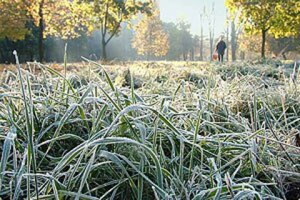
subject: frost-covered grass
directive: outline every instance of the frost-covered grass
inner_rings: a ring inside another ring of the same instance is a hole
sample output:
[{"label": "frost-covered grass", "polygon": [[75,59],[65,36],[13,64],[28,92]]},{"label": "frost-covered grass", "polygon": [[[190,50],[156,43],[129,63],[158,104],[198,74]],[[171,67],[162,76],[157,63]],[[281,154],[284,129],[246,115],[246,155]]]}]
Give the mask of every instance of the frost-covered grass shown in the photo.
[{"label": "frost-covered grass", "polygon": [[285,199],[299,198],[300,166],[300,97],[299,92],[300,84],[292,82],[289,77],[291,70],[264,65],[252,65],[248,63],[217,65],[206,63],[168,62],[144,63],[138,62],[104,66],[87,60],[80,64],[55,67],[30,62],[24,70],[16,66],[17,70],[7,71],[2,74],[0,101],[0,150],[1,154],[0,177],[0,198],[19,199],[30,197],[34,199],[207,199]]}]

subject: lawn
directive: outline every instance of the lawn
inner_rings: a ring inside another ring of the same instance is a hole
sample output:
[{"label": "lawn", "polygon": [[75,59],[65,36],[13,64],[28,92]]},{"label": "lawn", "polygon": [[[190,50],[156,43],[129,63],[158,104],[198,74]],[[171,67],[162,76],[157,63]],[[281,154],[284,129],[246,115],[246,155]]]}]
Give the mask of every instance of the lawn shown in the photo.
[{"label": "lawn", "polygon": [[300,83],[290,78],[294,68],[266,64],[243,62],[221,64],[201,62],[136,62],[112,63],[104,65],[85,59],[82,63],[70,64],[46,64],[30,63],[26,65],[9,67],[1,74],[0,101],[0,150],[1,154],[0,177],[0,198],[5,199],[22,199],[28,197],[35,199],[191,199],[300,199],[300,94]]}]

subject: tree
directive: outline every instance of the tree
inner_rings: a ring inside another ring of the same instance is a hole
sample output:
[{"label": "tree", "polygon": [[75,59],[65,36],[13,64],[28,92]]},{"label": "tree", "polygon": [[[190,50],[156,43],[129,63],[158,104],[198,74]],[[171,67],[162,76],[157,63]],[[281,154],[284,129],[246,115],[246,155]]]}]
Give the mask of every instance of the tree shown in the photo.
[{"label": "tree", "polygon": [[30,19],[34,21],[34,23],[39,29],[39,55],[41,63],[44,59],[44,47],[43,40],[48,36],[52,36],[59,37],[64,39],[68,39],[78,37],[82,34],[79,33],[85,29],[86,22],[84,19],[87,17],[85,7],[77,0],[72,1],[66,0],[55,1],[51,0],[32,0],[25,3],[27,7],[29,14]]},{"label": "tree", "polygon": [[22,1],[12,0],[14,1],[5,0],[0,2],[1,12],[0,17],[1,26],[0,31],[0,37],[7,37],[13,40],[21,40],[25,38],[25,35],[31,34],[32,27],[27,25],[34,23],[39,29],[39,40],[38,44],[39,48],[39,56],[41,63],[44,58],[44,51],[43,40],[48,36],[54,36],[66,39],[80,36],[80,31],[82,31],[85,23],[83,7],[79,4],[79,0],[70,1],[66,0],[55,1],[51,0],[34,0]]},{"label": "tree", "polygon": [[[240,51],[241,52],[245,53],[245,55],[247,59],[251,59],[258,58],[261,53],[261,39],[260,34],[253,35],[246,34],[248,33],[243,33],[239,38],[239,42],[240,40],[238,47]],[[265,51],[265,55],[270,55],[271,51],[270,50],[269,40],[270,36],[268,34],[266,38]]]},{"label": "tree", "polygon": [[157,57],[164,56],[168,53],[169,47],[168,35],[167,34],[164,30],[162,25],[162,21],[160,19],[160,14],[159,10],[156,6],[154,7],[152,15],[148,16],[147,15],[134,27],[135,35],[132,42],[132,46],[136,49],[138,54],[141,55],[146,55],[148,60],[149,60],[150,56],[155,56]]},{"label": "tree", "polygon": [[215,48],[214,47],[214,40],[215,32],[214,34],[215,20],[214,4],[213,2],[211,10],[208,12],[206,12],[206,17],[208,22],[209,30],[209,36],[210,52],[210,59],[212,62],[213,58],[213,53]]},{"label": "tree", "polygon": [[177,27],[179,31],[179,38],[178,44],[179,42],[179,48],[182,56],[185,61],[188,59],[188,54],[189,54],[191,49],[194,47],[193,44],[193,38],[191,32],[190,34],[190,29],[191,25],[185,21],[184,20],[180,20],[177,24]]},{"label": "tree", "polygon": [[26,34],[29,34],[30,32],[26,26],[27,18],[27,12],[24,6],[24,4],[21,4],[20,1],[16,0],[1,0],[0,3],[0,11],[1,9],[0,16],[0,39],[6,38],[15,41],[24,39]]},{"label": "tree", "polygon": [[198,49],[200,49],[200,37],[198,35],[194,35],[192,39],[193,41],[193,48],[191,48],[190,53],[191,51],[190,56],[190,60],[195,61],[195,57],[197,56],[195,56]]},{"label": "tree", "polygon": [[238,44],[239,35],[240,35],[242,31],[243,23],[238,24],[238,20],[239,12],[235,12],[237,13],[233,13],[230,20],[231,31],[230,35],[231,39],[231,55],[232,61],[235,61],[237,57],[236,55]]},{"label": "tree", "polygon": [[139,13],[144,13],[151,14],[151,9],[152,1],[150,0],[145,1],[139,0],[84,0],[86,5],[89,7],[88,11],[90,18],[86,19],[89,23],[90,30],[100,29],[102,38],[101,45],[102,43],[102,58],[107,61],[107,53],[106,49],[107,45],[111,40],[115,36],[120,33],[121,29],[121,23],[128,23]]},{"label": "tree", "polygon": [[276,36],[277,37],[282,36],[295,35],[299,30],[300,23],[299,14],[299,8],[300,4],[298,0],[234,0],[226,0],[226,4],[231,12],[236,12],[237,10],[241,10],[240,21],[244,20],[244,28],[248,33],[253,34],[261,33],[261,57],[265,59],[265,53],[266,37],[268,32]]},{"label": "tree", "polygon": [[188,56],[193,50],[195,48],[199,48],[199,44],[197,47],[198,42],[197,41],[195,46],[195,42],[198,38],[195,39],[190,32],[190,24],[182,20],[176,23],[176,24],[172,22],[168,23],[163,23],[164,30],[165,30],[169,37],[169,49],[168,53],[165,57],[169,60],[179,60],[182,58],[187,61]]},{"label": "tree", "polygon": [[[27,13],[25,5],[21,3],[17,0],[2,0],[0,3],[0,38],[1,42],[0,47],[0,61],[5,62],[11,63],[13,59],[12,50],[20,46],[16,44],[18,40],[22,40],[27,39],[29,34],[30,34],[29,25],[27,22]],[[23,42],[23,46],[26,47],[29,45],[24,43]]]},{"label": "tree", "polygon": [[205,10],[205,6],[203,9],[203,13],[200,14],[200,24],[201,28],[200,39],[200,61],[203,61],[204,58],[203,53],[204,43],[203,45],[204,39],[203,29],[203,25]]},{"label": "tree", "polygon": [[276,13],[277,13],[274,17],[277,23],[273,24],[273,29],[271,29],[272,34],[277,38],[282,37],[288,37],[292,36],[292,37],[296,38],[299,36],[300,30],[300,1],[298,0],[282,0],[277,4],[276,9]]},{"label": "tree", "polygon": [[180,51],[181,46],[179,43],[179,36],[180,32],[175,23],[171,22],[167,23],[163,23],[163,26],[165,31],[168,35],[169,43],[169,50],[166,56],[167,59],[170,60],[176,60],[180,59],[181,53],[181,49]]},{"label": "tree", "polygon": [[231,20],[231,55],[232,61],[235,61],[236,59],[237,42],[236,26],[234,20]]}]

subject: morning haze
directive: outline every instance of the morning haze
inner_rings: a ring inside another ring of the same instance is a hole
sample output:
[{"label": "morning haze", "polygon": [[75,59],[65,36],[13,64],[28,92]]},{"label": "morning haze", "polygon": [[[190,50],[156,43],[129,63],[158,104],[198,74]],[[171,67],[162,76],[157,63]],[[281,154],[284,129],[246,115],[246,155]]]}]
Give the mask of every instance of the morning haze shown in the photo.
[{"label": "morning haze", "polygon": [[[218,35],[224,32],[226,27],[226,9],[224,0],[158,0],[160,6],[161,12],[161,16],[162,20],[169,22],[175,22],[181,19],[188,21],[191,25],[191,32],[194,34],[200,34],[200,14],[203,12],[204,6],[208,12],[214,7],[215,11],[214,16],[210,16],[215,18],[215,30],[217,35]],[[208,24],[204,22],[205,34],[208,34]]]}]

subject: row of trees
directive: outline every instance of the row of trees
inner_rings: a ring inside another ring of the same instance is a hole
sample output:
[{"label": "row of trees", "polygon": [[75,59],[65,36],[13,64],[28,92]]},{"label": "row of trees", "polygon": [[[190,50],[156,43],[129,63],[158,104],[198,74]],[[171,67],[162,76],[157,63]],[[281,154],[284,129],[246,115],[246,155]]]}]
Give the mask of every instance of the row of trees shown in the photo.
[{"label": "row of trees", "polygon": [[[53,61],[58,60],[56,54],[61,54],[62,44],[66,42],[72,47],[73,54],[90,55],[95,54],[94,57],[103,59],[112,58],[108,53],[127,59],[143,59],[194,60],[211,60],[216,40],[214,34],[214,6],[209,10],[203,9],[200,19],[201,32],[199,36],[190,34],[190,24],[183,21],[175,23],[165,23],[161,21],[159,8],[154,0],[63,0],[59,1],[47,0],[29,0],[25,1],[15,0],[1,0],[0,5],[0,59],[7,60],[6,50],[12,47],[23,50],[31,60],[35,58],[35,52],[39,51],[39,60],[43,61],[46,53],[47,61]],[[227,26],[224,32],[231,53],[232,61],[237,58],[237,50],[253,52],[257,50],[256,44],[261,44],[261,55],[264,59],[266,50],[271,49],[278,55],[287,50],[295,50],[299,45],[298,39],[294,37],[299,35],[300,25],[300,2],[296,0],[225,0],[229,11]],[[203,23],[208,23],[209,29],[208,38],[203,35]],[[257,39],[257,34],[261,34],[261,39]],[[229,59],[229,50],[227,52],[226,58]],[[111,48],[107,49],[109,42]],[[50,51],[51,48],[57,52]],[[99,55],[100,49],[102,56]]]},{"label": "row of trees", "polygon": [[[165,23],[160,20],[160,12],[157,4],[151,1],[140,3],[133,1],[101,0],[103,1],[60,1],[57,6],[51,1],[35,1],[35,4],[23,3],[19,1],[2,1],[0,5],[5,10],[1,14],[0,20],[3,25],[0,31],[0,59],[3,62],[12,62],[11,51],[16,48],[21,52],[23,60],[35,60],[35,52],[39,52],[39,59],[49,61],[61,61],[63,53],[63,44],[67,42],[69,47],[71,58],[83,56],[90,56],[97,59],[117,58],[122,59],[162,59],[175,60],[186,59],[195,60],[195,51],[199,51],[199,36],[193,36],[190,32],[190,24],[184,21],[180,21],[177,23]],[[15,10],[12,19],[7,16],[15,6],[22,6]],[[52,10],[58,11],[59,15],[49,12]],[[107,53],[107,43],[111,43]],[[21,31],[16,31],[15,27],[19,27]],[[32,11],[29,9],[39,10],[39,12]],[[131,20],[136,16],[138,20]],[[94,44],[101,44],[101,48]],[[10,23],[5,23],[6,19]],[[98,15],[94,14],[99,11]],[[99,55],[100,50],[102,55]]]},{"label": "row of trees", "polygon": [[153,8],[153,12],[151,16],[144,16],[135,27],[134,30],[135,35],[132,41],[132,45],[137,51],[138,55],[146,56],[147,60],[151,59],[164,58],[170,60],[181,60],[179,59],[188,60],[195,60],[195,52],[200,49],[199,44],[199,38],[197,35],[193,36],[190,32],[190,24],[182,20],[177,23],[163,23],[160,18],[160,12],[157,5]]},{"label": "row of trees", "polygon": [[[226,0],[226,4],[229,10],[227,18],[227,27],[224,33],[226,37],[226,43],[230,43],[231,57],[233,61],[237,59],[237,50],[239,46],[242,56],[247,52],[257,52],[256,46],[261,44],[261,57],[266,58],[266,50],[273,53],[273,56],[281,55],[286,59],[285,52],[298,50],[300,33],[300,1],[296,0]],[[189,24],[181,22],[176,25],[172,24],[166,24],[167,33],[169,34],[169,46],[167,40],[167,35],[161,29],[161,23],[159,17],[159,11],[151,17],[145,18],[137,27],[137,35],[135,39],[134,47],[138,49],[139,54],[145,53],[160,56],[167,54],[168,47],[173,44],[177,45],[174,49],[178,51],[178,54],[172,52],[173,55],[182,55],[183,59],[187,61],[187,55],[190,55],[190,59],[194,61],[195,49],[199,48],[200,60],[203,60],[204,49],[209,47],[210,60],[212,60],[212,56],[215,46],[214,25],[214,4],[212,4],[212,8],[208,10],[204,8],[200,15],[201,35],[193,38],[189,32]],[[208,22],[209,32],[208,45],[204,45],[205,41],[203,33],[203,25],[204,21]],[[229,51],[227,51],[227,60],[229,60]],[[261,34],[261,40],[259,40],[258,34]]]},{"label": "row of trees", "polygon": [[11,40],[23,40],[27,35],[31,35],[34,29],[38,29],[38,41],[39,57],[40,61],[44,61],[44,39],[50,36],[53,36],[65,39],[75,38],[80,36],[85,33],[90,34],[96,29],[100,29],[102,38],[101,41],[103,51],[102,52],[103,59],[107,59],[106,47],[113,37],[117,35],[121,30],[121,24],[124,22],[130,23],[131,19],[138,14],[141,13],[151,14],[152,1],[124,0],[62,0],[58,1],[48,0],[30,0],[26,1],[12,0],[2,0],[0,3],[0,25],[0,38],[7,38]]},{"label": "row of trees", "polygon": [[[110,60],[116,59],[121,60],[130,60],[147,59],[147,57],[152,60],[164,59],[169,60],[181,60],[185,59],[194,60],[198,60],[200,48],[199,43],[199,37],[191,34],[189,29],[190,25],[184,21],[180,21],[176,23],[164,23],[163,21],[158,31],[167,35],[167,41],[163,44],[160,42],[151,45],[158,54],[147,53],[147,48],[140,46],[136,46],[146,50],[142,53],[138,53],[138,49],[133,48],[134,44],[139,33],[133,29],[128,29],[124,24],[118,36],[111,39],[107,49],[107,58]],[[96,30],[90,35],[83,33],[80,37],[64,40],[57,37],[47,37],[44,41],[44,62],[63,62],[64,48],[65,43],[68,43],[68,60],[73,62],[80,61],[82,56],[89,57],[97,60],[102,58],[102,52],[103,52],[101,43],[102,39],[102,34],[100,30]],[[38,59],[38,29],[33,29],[31,35],[27,35],[24,40],[13,41],[6,39],[0,39],[0,63],[6,62],[9,63],[14,62],[12,51],[17,48],[21,61],[32,61]],[[204,39],[204,48],[207,49],[208,41]],[[145,45],[145,40],[141,37],[142,43],[140,44]],[[206,51],[203,55],[208,54]],[[152,41],[156,41],[155,37]]]},{"label": "row of trees", "polygon": [[267,35],[275,37],[273,38],[298,37],[300,30],[300,0],[226,0],[226,4],[229,9],[232,16],[234,17],[239,16],[239,22],[243,24],[243,28],[245,32],[251,35],[261,35],[261,57],[265,58]]}]

